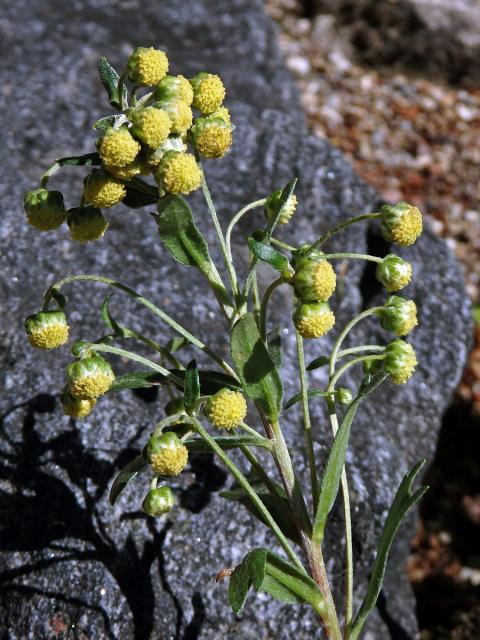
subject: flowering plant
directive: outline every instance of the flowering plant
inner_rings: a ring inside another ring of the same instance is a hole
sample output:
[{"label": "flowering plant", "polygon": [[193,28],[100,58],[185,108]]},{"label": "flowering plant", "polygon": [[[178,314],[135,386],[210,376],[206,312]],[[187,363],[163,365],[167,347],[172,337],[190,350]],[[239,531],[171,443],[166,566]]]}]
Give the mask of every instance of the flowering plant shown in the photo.
[{"label": "flowering plant", "polygon": [[[52,284],[45,293],[42,310],[26,318],[26,329],[30,343],[40,349],[58,348],[68,341],[69,331],[62,288],[72,282],[93,281],[121,291],[156,315],[174,334],[166,345],[122,325],[113,318],[106,298],[101,314],[109,332],[94,342],[76,341],[71,349],[76,360],[68,366],[61,398],[66,415],[79,419],[89,416],[100,396],[123,389],[162,385],[169,397],[164,416],[155,426],[142,452],[117,475],[109,492],[112,505],[129,482],[146,471],[152,478],[141,507],[148,516],[159,517],[173,509],[176,500],[167,480],[185,470],[190,452],[214,452],[232,474],[236,484],[223,496],[241,503],[270,530],[285,555],[261,548],[251,550],[237,567],[220,571],[219,580],[229,576],[229,600],[234,613],[241,612],[250,587],[289,603],[307,603],[313,608],[328,639],[356,640],[378,598],[392,541],[404,516],[427,488],[411,489],[424,461],[420,461],[405,477],[398,490],[385,523],[363,602],[355,613],[353,609],[353,555],[349,492],[345,461],[352,421],[361,401],[387,379],[404,385],[415,371],[416,359],[412,346],[403,339],[417,324],[416,303],[395,294],[410,282],[413,267],[397,255],[381,257],[352,253],[326,253],[324,247],[331,237],[356,223],[378,218],[384,238],[403,247],[412,244],[422,232],[422,217],[417,208],[403,202],[345,220],[311,243],[295,248],[276,238],[277,231],[291,220],[296,210],[295,180],[260,200],[248,204],[232,217],[226,230],[221,229],[200,159],[222,157],[231,146],[233,126],[224,101],[225,89],[219,76],[202,72],[191,79],[167,74],[169,63],[163,51],[142,47],[135,49],[120,77],[104,57],[99,62],[100,77],[116,112],[94,122],[99,135],[96,152],[57,160],[43,176],[39,188],[24,195],[27,221],[41,231],[53,231],[66,221],[75,242],[99,241],[109,225],[102,211],[123,202],[129,208],[156,205],[155,219],[163,246],[178,263],[200,270],[210,286],[227,324],[231,358],[228,362],[176,320],[125,284],[97,275],[72,275]],[[318,340],[335,326],[335,317],[329,303],[337,285],[333,261],[346,258],[377,262],[376,277],[390,294],[382,305],[367,309],[351,320],[338,334],[330,355],[305,363],[304,340]],[[268,311],[273,293],[282,285],[292,291],[300,392],[284,401],[278,333],[269,326]],[[343,499],[346,548],[346,579],[341,628],[323,557],[324,534],[330,512],[339,492]],[[286,411],[298,402],[302,406],[310,490],[303,488],[282,431]],[[239,279],[231,248],[231,235],[239,220],[253,209],[263,209],[264,225],[248,238],[249,262],[245,279]],[[201,187],[223,257],[223,275],[217,268],[184,196]],[[67,210],[61,193],[47,189],[49,179],[60,167],[68,166],[89,167],[80,204]],[[327,404],[332,434],[331,448],[322,469],[314,450],[309,404],[316,397]],[[382,327],[396,336],[386,345],[370,344],[344,348],[344,341],[353,326],[370,316],[378,318]],[[182,362],[181,350],[186,344],[196,348],[214,363],[214,371],[197,367],[196,361]],[[364,379],[355,393],[338,385],[344,373],[357,364],[363,367]],[[118,356],[141,365],[143,369],[118,375],[104,355]],[[257,267],[263,261],[279,274],[262,293],[257,283]],[[324,389],[310,388],[307,373],[324,366],[328,368],[328,383]],[[117,344],[125,342],[145,344],[154,353],[150,359]],[[237,449],[245,458],[249,471],[243,472],[228,451]],[[262,462],[262,454],[273,457],[277,478]],[[152,174],[154,183],[143,178]]]}]

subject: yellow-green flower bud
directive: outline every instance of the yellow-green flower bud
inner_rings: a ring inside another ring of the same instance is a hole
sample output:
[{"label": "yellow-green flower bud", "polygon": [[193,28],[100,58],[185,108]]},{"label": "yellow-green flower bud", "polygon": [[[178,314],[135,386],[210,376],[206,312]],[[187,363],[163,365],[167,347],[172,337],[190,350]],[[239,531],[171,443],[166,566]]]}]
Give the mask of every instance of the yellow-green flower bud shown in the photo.
[{"label": "yellow-green flower bud", "polygon": [[295,309],[293,316],[293,321],[297,330],[303,338],[317,338],[321,337],[331,330],[335,323],[335,317],[327,302],[316,303],[306,304],[299,303]]},{"label": "yellow-green flower bud", "polygon": [[184,136],[192,125],[193,119],[192,109],[187,103],[181,100],[170,100],[168,101],[156,101],[152,106],[167,113],[171,123],[171,134],[179,136]]},{"label": "yellow-green flower bud", "polygon": [[224,388],[208,398],[205,410],[206,416],[213,426],[222,429],[230,430],[236,428],[245,418],[247,411],[247,403],[242,393]]},{"label": "yellow-green flower bud", "polygon": [[68,211],[67,223],[70,229],[70,233],[73,240],[82,243],[96,240],[102,237],[109,225],[102,213],[100,209],[91,206],[83,207],[73,208]]},{"label": "yellow-green flower bud", "polygon": [[67,342],[69,334],[69,326],[67,322],[65,314],[59,310],[52,310],[48,311],[42,311],[28,317],[25,321],[25,326],[29,341],[32,346],[42,349],[53,349],[61,346]]},{"label": "yellow-green flower bud", "polygon": [[174,432],[167,432],[159,436],[152,436],[148,442],[146,451],[148,460],[152,468],[153,472],[157,475],[177,476],[184,470],[188,460],[188,451],[186,447]]},{"label": "yellow-green flower bud", "polygon": [[403,246],[408,246],[414,243],[421,234],[423,226],[422,215],[418,208],[405,202],[400,202],[395,205],[384,205],[381,209],[382,216],[380,225],[382,234],[387,241]]},{"label": "yellow-green flower bud", "polygon": [[[264,208],[264,212],[268,221],[271,221],[274,217],[280,201],[282,193],[282,189],[274,190],[267,199]],[[295,213],[297,205],[297,197],[293,193],[287,201],[279,218],[278,223],[280,225],[284,225],[288,223]]]},{"label": "yellow-green flower bud", "polygon": [[171,123],[169,115],[166,111],[151,106],[151,107],[130,110],[128,113],[129,118],[132,123],[132,133],[149,147],[155,149],[166,141],[171,129]]},{"label": "yellow-green flower bud", "polygon": [[137,156],[141,148],[140,144],[135,140],[126,128],[117,129],[109,128],[101,139],[97,143],[98,152],[104,164],[108,166],[123,167],[133,162]]},{"label": "yellow-green flower bud", "polygon": [[160,516],[172,510],[175,504],[174,494],[169,487],[164,486],[152,489],[148,492],[142,503],[142,508],[146,514],[155,517]]},{"label": "yellow-green flower bud", "polygon": [[94,399],[106,393],[112,384],[115,378],[111,365],[101,356],[95,354],[86,356],[75,362],[70,364],[67,368],[68,389],[75,398],[86,399]]},{"label": "yellow-green flower bud", "polygon": [[395,384],[403,384],[407,382],[413,374],[417,363],[416,355],[412,346],[403,340],[399,339],[395,339],[386,346],[385,351],[385,357],[384,364],[385,370],[389,373],[392,380]]},{"label": "yellow-green flower bud", "polygon": [[48,231],[58,228],[66,219],[67,213],[64,204],[62,192],[56,191],[51,191],[41,188],[26,193],[24,197],[24,207],[28,223],[41,231]]},{"label": "yellow-green flower bud", "polygon": [[209,117],[212,118],[219,118],[223,120],[227,125],[231,125],[231,117],[228,108],[224,106],[223,106],[218,109],[212,113],[211,113]]},{"label": "yellow-green flower bud", "polygon": [[160,185],[166,192],[174,195],[187,194],[197,189],[201,186],[202,174],[193,154],[174,151],[168,151],[163,156],[156,172],[155,176]]},{"label": "yellow-green flower bud", "polygon": [[417,309],[414,301],[405,299],[398,296],[390,296],[383,307],[379,310],[378,314],[380,317],[380,323],[383,328],[394,333],[398,336],[406,336],[417,324]]},{"label": "yellow-green flower bud", "polygon": [[79,419],[87,417],[92,411],[96,403],[95,398],[83,399],[74,397],[66,387],[61,395],[61,400],[65,415],[69,416],[75,419]]},{"label": "yellow-green flower bud", "polygon": [[166,75],[154,89],[154,99],[162,101],[181,101],[190,106],[193,100],[193,89],[189,81],[183,75],[174,76]]},{"label": "yellow-green flower bud", "polygon": [[159,83],[168,71],[169,65],[167,56],[164,52],[153,48],[137,47],[131,55],[127,63],[129,79],[136,84],[142,86],[151,86]]},{"label": "yellow-green flower bud", "polygon": [[192,138],[196,148],[199,153],[206,158],[218,158],[222,157],[226,154],[232,143],[232,127],[221,118],[210,116],[205,118],[197,118],[191,132]]},{"label": "yellow-green flower bud", "polygon": [[226,92],[223,83],[218,75],[202,72],[197,74],[194,78],[190,79],[190,84],[192,85],[194,94],[193,102],[193,106],[201,111],[203,114],[208,115],[214,112],[220,108],[225,97]]},{"label": "yellow-green flower bud", "polygon": [[122,182],[98,169],[94,169],[85,179],[83,196],[86,202],[94,207],[100,208],[101,207],[110,208],[120,203],[126,197],[126,189]]},{"label": "yellow-green flower bud", "polygon": [[411,264],[400,257],[393,254],[388,254],[378,265],[376,271],[376,278],[384,285],[388,292],[395,292],[400,290],[409,284],[413,272],[413,268]]},{"label": "yellow-green flower bud", "polygon": [[351,403],[353,399],[353,395],[350,389],[343,387],[339,387],[335,393],[335,397],[337,402],[342,405],[347,405]]},{"label": "yellow-green flower bud", "polygon": [[116,167],[112,165],[103,165],[103,168],[110,174],[120,180],[128,181],[132,178],[138,175],[148,175],[150,171],[145,159],[139,154],[133,162],[123,167]]},{"label": "yellow-green flower bud", "polygon": [[332,295],[335,290],[336,284],[336,275],[332,265],[317,252],[313,252],[305,257],[299,257],[295,262],[295,275],[293,280],[293,284],[296,296],[303,302],[326,302]]}]

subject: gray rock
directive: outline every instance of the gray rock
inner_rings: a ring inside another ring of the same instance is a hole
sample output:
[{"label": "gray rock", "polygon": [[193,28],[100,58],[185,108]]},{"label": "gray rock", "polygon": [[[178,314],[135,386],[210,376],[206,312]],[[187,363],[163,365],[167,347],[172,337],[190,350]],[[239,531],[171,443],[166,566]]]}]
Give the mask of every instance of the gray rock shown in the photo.
[{"label": "gray rock", "polygon": [[[95,78],[97,57],[105,53],[116,65],[138,44],[167,47],[174,72],[193,73],[204,68],[221,73],[229,90],[229,102],[237,128],[233,152],[224,160],[208,163],[207,172],[222,221],[244,204],[299,176],[300,213],[283,236],[288,243],[309,240],[346,215],[376,209],[377,194],[357,177],[336,149],[307,133],[294,86],[276,49],[275,32],[259,1],[157,3],[135,0],[70,2],[66,17],[64,3],[20,0],[5,9],[2,22],[4,57],[1,108],[8,126],[2,130],[5,164],[0,183],[4,205],[2,218],[0,360],[2,375],[2,424],[0,448],[1,570],[0,630],[10,640],[29,638],[204,639],[215,637],[262,638],[321,637],[316,621],[307,608],[292,610],[261,595],[251,597],[238,620],[228,608],[225,585],[215,585],[212,578],[221,568],[235,565],[253,546],[275,547],[270,536],[239,507],[224,502],[217,493],[229,483],[223,470],[209,457],[193,458],[188,472],[172,485],[181,504],[167,520],[150,521],[139,512],[146,487],[145,477],[133,482],[112,510],[106,498],[115,472],[140,450],[166,398],[122,392],[118,397],[102,399],[92,416],[77,425],[63,415],[57,399],[69,353],[37,353],[27,346],[22,327],[24,317],[40,306],[41,293],[48,283],[73,271],[113,276],[140,290],[226,355],[229,347],[221,338],[223,323],[199,276],[167,259],[148,213],[120,208],[110,215],[111,225],[103,240],[90,247],[71,244],[66,230],[42,235],[25,225],[21,204],[22,193],[36,183],[40,172],[54,157],[91,149],[90,123],[106,112],[106,100]],[[354,506],[358,599],[362,594],[382,522],[400,479],[419,457],[432,457],[441,416],[462,371],[470,329],[469,308],[458,267],[444,243],[427,232],[415,247],[404,252],[415,265],[416,277],[408,292],[419,304],[421,324],[412,338],[421,362],[413,383],[403,388],[384,387],[360,412],[354,428],[349,464]],[[365,636],[374,640],[415,636],[414,599],[403,573],[413,522],[403,529],[393,553],[382,600]],[[68,308],[74,338],[96,339],[100,333],[99,308],[106,291],[92,284],[68,288]],[[360,262],[349,265],[343,300],[336,302],[338,327],[359,310],[382,298],[382,292],[371,286]],[[165,342],[171,334],[150,315],[116,293],[111,308],[123,322]],[[343,580],[339,513],[334,512],[327,547],[331,577],[338,592]],[[376,235],[359,226],[332,244],[335,248],[388,251]],[[301,427],[298,413],[287,414],[284,427],[302,474]],[[284,371],[286,395],[296,392],[291,325],[285,337],[286,364]],[[313,415],[319,458],[324,458],[331,435],[320,406]],[[72,207],[81,188],[80,170],[70,169],[58,181]],[[190,199],[201,228],[214,241],[200,193]],[[354,340],[372,341],[386,338],[373,321],[360,326]],[[277,316],[290,317],[290,300],[282,289],[277,294]],[[242,239],[262,222],[254,215],[241,228]],[[308,346],[309,360],[324,351],[327,341]],[[242,264],[246,256],[240,240],[233,247]]]}]

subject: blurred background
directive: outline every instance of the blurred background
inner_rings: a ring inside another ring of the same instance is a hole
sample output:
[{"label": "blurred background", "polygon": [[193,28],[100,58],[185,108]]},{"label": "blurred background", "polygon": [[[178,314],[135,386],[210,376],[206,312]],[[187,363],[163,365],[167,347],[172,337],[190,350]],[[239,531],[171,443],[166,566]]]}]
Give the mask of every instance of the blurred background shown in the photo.
[{"label": "blurred background", "polygon": [[475,331],[470,359],[452,405],[445,417],[436,455],[426,481],[432,486],[421,506],[421,517],[408,566],[409,577],[415,589],[422,639],[480,639],[480,208],[480,1],[472,0],[267,0],[267,11],[279,23],[281,47],[298,86],[311,129],[340,148],[363,178],[376,187],[386,201],[406,200],[422,208],[433,231],[444,238],[461,263],[469,295],[474,303]]}]

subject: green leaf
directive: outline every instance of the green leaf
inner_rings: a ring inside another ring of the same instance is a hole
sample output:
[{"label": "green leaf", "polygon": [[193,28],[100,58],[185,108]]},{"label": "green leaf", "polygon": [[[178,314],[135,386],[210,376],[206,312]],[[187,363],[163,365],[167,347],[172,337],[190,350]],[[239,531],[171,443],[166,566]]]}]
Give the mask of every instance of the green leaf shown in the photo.
[{"label": "green leaf", "polygon": [[[130,388],[146,388],[165,384],[168,382],[166,377],[159,373],[150,371],[138,371],[116,377],[109,391],[118,391]],[[240,388],[237,382],[229,376],[220,372],[208,370],[198,372],[200,384],[200,395],[212,395],[221,389],[227,387],[238,391]],[[170,372],[183,381],[186,372],[182,369],[169,369]]]},{"label": "green leaf", "polygon": [[[251,446],[269,449],[273,446],[272,441],[265,438],[246,435],[247,436],[217,437],[213,438],[218,445],[224,450],[229,450],[243,446]],[[185,441],[184,443],[188,450],[195,453],[211,453],[211,449],[210,445],[200,438],[196,438]]]},{"label": "green leaf", "polygon": [[366,618],[375,606],[382,586],[387,562],[392,544],[398,530],[407,513],[421,498],[428,489],[428,486],[422,486],[412,493],[412,487],[415,480],[426,461],[421,459],[405,476],[398,489],[386,520],[378,546],[376,557],[373,566],[366,596],[353,623],[351,635],[352,640],[358,638]]},{"label": "green leaf", "polygon": [[[252,470],[248,475],[248,480],[280,528],[284,535],[297,544],[301,544],[296,527],[293,521],[291,512],[285,492],[282,486],[272,481],[276,489],[274,495],[255,471]],[[263,517],[247,493],[238,483],[234,483],[230,489],[221,492],[220,495],[227,500],[237,502],[241,504],[253,515],[260,521],[268,526]]]},{"label": "green leaf", "polygon": [[109,501],[112,506],[114,504],[121,493],[127,485],[134,477],[148,466],[142,455],[138,455],[119,472],[114,481],[110,490],[109,497]]},{"label": "green leaf", "polygon": [[283,272],[289,269],[290,263],[286,256],[272,247],[256,239],[255,236],[263,236],[264,232],[257,232],[248,239],[248,245],[252,253],[260,260],[267,263],[279,272]]},{"label": "green leaf", "polygon": [[116,377],[110,388],[110,391],[120,391],[125,389],[146,388],[157,386],[166,382],[166,378],[158,373],[150,371],[138,371],[140,372],[135,372]]},{"label": "green leaf", "polygon": [[[100,79],[107,92],[110,104],[118,109],[122,108],[121,100],[118,91],[118,87],[119,75],[114,68],[110,65],[105,57],[100,57],[98,67]],[[123,85],[123,97],[126,99],[128,95],[127,88]]]},{"label": "green leaf", "polygon": [[165,346],[166,349],[172,353],[173,353],[190,344],[188,340],[183,337],[177,336],[170,339]]},{"label": "green leaf", "polygon": [[311,371],[322,367],[329,364],[329,358],[325,356],[320,356],[312,361],[306,368],[309,371]]},{"label": "green leaf", "polygon": [[127,117],[123,114],[116,114],[103,117],[96,121],[93,125],[93,129],[95,129],[103,132],[110,128],[115,127],[120,127],[124,123],[128,122]]},{"label": "green leaf", "polygon": [[56,160],[56,163],[61,166],[96,166],[101,165],[101,161],[100,156],[95,152],[90,153],[78,156],[72,156],[61,158]]},{"label": "green leaf", "polygon": [[275,554],[265,549],[257,548],[247,554],[240,565],[236,567],[230,578],[229,591],[229,601],[234,613],[239,614],[243,608],[249,590],[251,586],[257,591],[264,591],[281,601],[293,604],[309,602],[318,611],[323,610],[323,598],[317,585],[311,578],[292,565]]},{"label": "green leaf", "polygon": [[382,383],[389,376],[385,371],[381,371],[372,377],[371,381],[360,390],[358,395],[349,406],[338,430],[328,457],[321,481],[319,498],[316,509],[313,530],[313,540],[319,543],[323,540],[326,521],[338,493],[342,471],[344,467],[351,426],[357,410],[362,400]]},{"label": "green leaf", "polygon": [[264,244],[269,244],[273,231],[274,231],[283,212],[283,210],[290,197],[293,193],[297,182],[297,178],[293,178],[282,190],[282,194],[278,202],[277,208],[274,214],[271,219],[266,231],[263,236],[262,240]]},{"label": "green leaf", "polygon": [[[332,394],[320,389],[311,389],[307,391],[308,398],[325,397],[332,397]],[[290,398],[284,405],[284,410],[287,410],[302,400],[302,393],[300,392]]]},{"label": "green leaf", "polygon": [[277,325],[273,330],[268,333],[267,338],[267,347],[271,357],[277,369],[280,369],[282,362],[282,353],[281,330],[281,326]]},{"label": "green leaf", "polygon": [[117,335],[121,337],[131,337],[133,334],[127,328],[122,326],[115,321],[110,312],[109,305],[113,294],[112,294],[105,298],[101,308],[101,315],[103,320],[107,327],[113,331]]},{"label": "green leaf", "polygon": [[158,202],[158,211],[157,222],[161,240],[176,260],[185,265],[196,266],[205,274],[210,275],[212,271],[212,265],[208,250],[207,242],[195,224],[191,210],[186,201],[182,197],[166,196]]},{"label": "green leaf", "polygon": [[184,375],[184,404],[187,415],[191,415],[195,412],[200,396],[200,385],[198,369],[195,360],[192,360],[188,365]]},{"label": "green leaf", "polygon": [[268,417],[273,420],[277,419],[281,411],[282,395],[283,391],[280,377],[271,356],[261,339],[256,322],[252,313],[247,313],[234,325],[231,335],[231,352],[233,360],[244,390],[248,397],[260,404]]},{"label": "green leaf", "polygon": [[141,190],[136,188],[132,185],[126,184],[126,195],[122,202],[125,206],[135,209],[142,208],[146,206],[150,206],[156,204],[159,197],[152,194],[148,194]]}]

